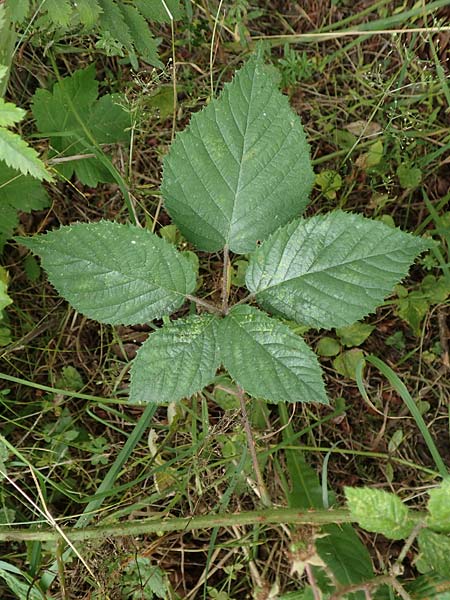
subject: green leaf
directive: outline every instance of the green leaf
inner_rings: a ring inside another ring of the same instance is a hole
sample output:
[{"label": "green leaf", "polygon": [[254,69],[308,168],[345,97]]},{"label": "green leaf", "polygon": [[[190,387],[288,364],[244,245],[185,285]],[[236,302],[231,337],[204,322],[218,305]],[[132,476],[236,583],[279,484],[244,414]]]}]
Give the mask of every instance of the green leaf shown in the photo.
[{"label": "green leaf", "polygon": [[[161,0],[135,0],[135,5],[147,20],[165,23],[169,22],[170,18],[164,5]],[[180,19],[182,15],[182,10],[180,6],[180,0],[165,0],[165,3],[171,14],[174,20]]]},{"label": "green leaf", "polygon": [[18,107],[12,103],[6,102],[0,97],[0,126],[10,126],[21,121],[25,117],[26,111]]},{"label": "green leaf", "polygon": [[437,574],[427,573],[416,578],[404,586],[409,596],[414,600],[450,600],[450,575],[445,576],[443,577]]},{"label": "green leaf", "polygon": [[78,16],[80,20],[81,24],[88,28],[92,27],[96,24],[100,17],[102,11],[96,0],[76,0]]},{"label": "green leaf", "polygon": [[345,377],[355,380],[356,378],[356,372],[357,366],[361,360],[364,360],[364,353],[361,349],[353,348],[353,349],[346,351],[342,353],[333,360],[333,367],[337,372]]},{"label": "green leaf", "polygon": [[321,338],[318,344],[316,349],[317,353],[321,356],[329,357],[332,356],[336,356],[340,351],[341,347],[339,343],[336,339],[330,337],[324,336],[326,337]]},{"label": "green leaf", "polygon": [[189,127],[177,136],[165,160],[162,190],[166,208],[186,238],[200,249],[215,252],[227,244],[233,252],[242,254],[254,250],[256,243],[305,209],[313,181],[308,145],[299,119],[289,106],[288,99],[279,92],[272,74],[259,57],[252,57],[224,89],[219,99],[211,101],[207,107],[192,117]]},{"label": "green leaf", "polygon": [[103,323],[118,324],[135,324],[147,322],[173,312],[183,304],[186,295],[194,290],[196,283],[196,274],[191,263],[170,244],[149,231],[132,226],[105,221],[90,224],[78,223],[32,238],[18,238],[18,241],[40,256],[49,279],[61,296],[65,297],[76,310]]},{"label": "green leaf", "polygon": [[450,573],[450,538],[445,535],[437,533],[427,529],[423,529],[418,536],[418,540],[420,553],[417,565],[418,569],[423,573],[430,571],[439,575],[445,576]]},{"label": "green leaf", "polygon": [[5,243],[12,235],[14,230],[18,223],[18,218],[17,211],[29,212],[46,208],[49,204],[49,198],[45,189],[40,182],[29,176],[25,176],[0,161],[0,209],[1,213],[0,226],[0,253]]},{"label": "green leaf", "polygon": [[4,581],[11,591],[15,594],[17,598],[22,599],[26,598],[30,600],[45,600],[45,596],[33,582],[29,576],[13,565],[4,561],[0,561],[0,578],[4,580]]},{"label": "green leaf", "polygon": [[52,22],[62,27],[67,27],[70,22],[73,8],[69,0],[46,0],[44,7],[51,18]]},{"label": "green leaf", "polygon": [[6,6],[8,10],[10,18],[13,23],[21,23],[27,16],[29,12],[30,6],[29,0],[19,0],[21,1],[13,0],[6,0]]},{"label": "green leaf", "polygon": [[416,167],[412,167],[406,164],[401,164],[397,169],[397,174],[401,187],[405,189],[410,189],[418,187],[420,185],[422,178],[422,174],[420,169]]},{"label": "green leaf", "polygon": [[102,32],[106,31],[107,32],[124,47],[129,51],[133,51],[133,39],[128,26],[125,21],[122,13],[119,7],[114,0],[97,0],[102,10],[99,20],[99,25]]},{"label": "green leaf", "polygon": [[349,347],[361,345],[371,334],[375,327],[375,326],[368,324],[356,322],[354,324],[343,327],[336,329],[336,333],[340,339],[341,343],[345,346]]},{"label": "green leaf", "polygon": [[360,526],[370,532],[379,533],[390,539],[398,540],[407,538],[413,529],[415,524],[410,515],[408,507],[394,494],[386,492],[382,490],[366,488],[356,488],[346,487],[345,492],[352,519],[356,521]]},{"label": "green leaf", "polygon": [[125,21],[130,30],[136,49],[140,54],[144,61],[158,68],[164,68],[164,64],[159,60],[157,52],[158,42],[152,35],[146,21],[142,15],[134,6],[123,4],[120,7]]},{"label": "green leaf", "polygon": [[[319,555],[333,574],[339,584],[344,585],[350,585],[363,582],[373,578],[374,574],[369,553],[350,524],[340,525],[332,524],[322,528],[323,537],[319,537],[316,542],[317,551]],[[363,594],[360,593],[352,598],[364,598]]]},{"label": "green leaf", "polygon": [[327,199],[335,199],[338,191],[342,188],[342,179],[340,175],[336,171],[332,170],[324,170],[319,173],[316,177],[316,183],[320,188],[322,192]]},{"label": "green leaf", "polygon": [[295,220],[277,231],[252,254],[247,272],[246,281],[248,289],[256,295],[256,299],[265,309],[310,326],[328,328],[349,325],[373,311],[391,291],[395,283],[405,276],[415,257],[428,247],[426,242],[409,234],[355,214],[338,211],[306,219]]},{"label": "green leaf", "polygon": [[287,401],[292,402],[319,402],[328,404],[320,367],[315,355],[302,339],[280,322],[249,306],[239,306],[232,309],[229,314],[221,323],[219,338],[220,356],[225,367],[236,382],[251,395],[263,398],[271,402]]},{"label": "green leaf", "polygon": [[[59,156],[68,156],[92,153],[93,145],[110,144],[129,141],[129,132],[125,130],[130,124],[130,117],[119,104],[116,95],[106,95],[97,100],[98,92],[98,83],[95,79],[95,64],[89,67],[75,72],[72,76],[64,78],[53,86],[52,92],[39,88],[33,97],[32,110],[39,131],[50,137],[50,144]],[[57,170],[67,178],[71,177],[74,171],[81,182],[94,188],[100,182],[108,182],[112,180],[112,175],[97,157],[65,162],[64,165],[58,165]]]},{"label": "green leaf", "polygon": [[175,321],[152,333],[139,350],[133,362],[131,373],[130,403],[169,403],[192,395],[202,389],[211,382],[220,363],[217,342],[217,317],[205,314],[200,316],[193,316]]},{"label": "green leaf", "polygon": [[8,273],[4,267],[0,266],[0,322],[3,316],[2,313],[4,308],[13,303],[12,298],[7,294],[8,286]]},{"label": "green leaf", "polygon": [[431,528],[437,531],[450,533],[450,479],[445,479],[440,486],[429,491],[429,498],[427,508],[428,508],[429,516],[427,520],[427,525]]},{"label": "green leaf", "polygon": [[25,175],[29,174],[37,179],[51,181],[51,176],[46,170],[44,165],[38,156],[37,152],[32,148],[18,135],[4,128],[0,127],[0,161],[3,160],[10,167],[18,170]]}]

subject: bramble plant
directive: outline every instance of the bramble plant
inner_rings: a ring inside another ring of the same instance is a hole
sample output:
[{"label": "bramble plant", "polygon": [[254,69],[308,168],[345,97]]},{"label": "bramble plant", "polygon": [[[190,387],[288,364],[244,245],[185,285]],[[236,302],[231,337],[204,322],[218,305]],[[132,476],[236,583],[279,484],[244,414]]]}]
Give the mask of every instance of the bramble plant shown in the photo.
[{"label": "bramble plant", "polygon": [[[308,218],[299,217],[306,207],[314,179],[308,144],[300,120],[278,89],[273,69],[265,65],[260,55],[253,56],[226,86],[220,96],[192,118],[188,128],[177,135],[164,162],[162,193],[166,209],[186,240],[201,251],[224,253],[220,306],[193,295],[197,285],[197,267],[190,254],[180,252],[169,242],[143,228],[114,222],[78,223],[32,238],[19,237],[18,241],[40,256],[51,283],[79,312],[102,323],[132,325],[153,321],[180,310],[186,301],[196,303],[199,314],[178,318],[156,330],[141,347],[131,369],[130,403],[167,403],[191,396],[212,382],[219,367],[223,366],[243,391],[271,402],[328,402],[319,362],[304,340],[285,323],[289,320],[310,327],[330,329],[350,325],[376,309],[428,244],[424,240],[359,215],[337,211]],[[249,256],[245,282],[249,294],[230,307],[230,253]],[[249,305],[253,301],[272,315]]]}]

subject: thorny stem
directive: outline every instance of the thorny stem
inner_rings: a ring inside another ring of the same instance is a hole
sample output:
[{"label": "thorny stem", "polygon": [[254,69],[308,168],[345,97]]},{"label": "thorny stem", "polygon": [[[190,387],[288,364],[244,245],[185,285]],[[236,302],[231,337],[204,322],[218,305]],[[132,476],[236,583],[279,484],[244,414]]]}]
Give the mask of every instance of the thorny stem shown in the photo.
[{"label": "thorny stem", "polygon": [[225,245],[224,248],[223,273],[222,282],[222,291],[221,295],[222,305],[222,314],[225,315],[228,313],[228,303],[229,289],[230,267],[229,249],[228,245]]},{"label": "thorny stem", "polygon": [[160,532],[184,532],[200,529],[236,526],[282,524],[287,523],[293,525],[313,525],[317,526],[335,523],[351,523],[352,519],[348,510],[343,509],[302,511],[295,508],[272,508],[243,512],[223,514],[208,514],[189,517],[172,517],[166,513],[162,515],[157,513],[152,518],[138,519],[134,521],[125,521],[113,524],[99,525],[84,528],[66,527],[57,529],[53,527],[31,528],[0,526],[0,541],[56,541],[64,535],[71,543],[113,537],[136,536]]},{"label": "thorny stem", "polygon": [[265,507],[272,507],[272,502],[264,482],[259,465],[253,437],[245,403],[245,396],[244,391],[239,385],[236,392],[239,399],[243,422],[246,434],[248,446],[252,460],[261,501]]}]

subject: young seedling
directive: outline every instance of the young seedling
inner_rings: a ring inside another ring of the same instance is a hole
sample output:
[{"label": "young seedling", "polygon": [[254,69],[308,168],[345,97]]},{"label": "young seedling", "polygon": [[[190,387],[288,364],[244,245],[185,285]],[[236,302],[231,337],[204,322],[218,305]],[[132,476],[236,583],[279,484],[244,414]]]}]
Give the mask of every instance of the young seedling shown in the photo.
[{"label": "young seedling", "polygon": [[[350,325],[374,310],[405,275],[417,255],[428,247],[424,240],[359,215],[338,211],[309,218],[299,217],[306,207],[314,179],[309,149],[300,120],[278,89],[273,68],[265,66],[260,55],[255,55],[240,69],[218,98],[193,117],[188,128],[177,135],[165,160],[162,187],[165,208],[187,241],[203,252],[223,252],[223,280],[220,306],[193,296],[197,283],[197,271],[193,261],[169,242],[147,230],[116,222],[78,223],[32,238],[17,238],[20,242],[40,256],[52,285],[80,312],[103,323],[133,325],[149,322],[180,310],[186,301],[196,302],[199,314],[179,318],[152,333],[137,354],[131,369],[130,403],[169,403],[192,395],[212,383],[219,368],[225,368],[240,388],[250,395],[272,402],[328,402],[319,362],[307,343],[283,321],[293,321],[311,327],[328,329]],[[230,307],[230,253],[249,255],[245,282],[250,294]]]}]

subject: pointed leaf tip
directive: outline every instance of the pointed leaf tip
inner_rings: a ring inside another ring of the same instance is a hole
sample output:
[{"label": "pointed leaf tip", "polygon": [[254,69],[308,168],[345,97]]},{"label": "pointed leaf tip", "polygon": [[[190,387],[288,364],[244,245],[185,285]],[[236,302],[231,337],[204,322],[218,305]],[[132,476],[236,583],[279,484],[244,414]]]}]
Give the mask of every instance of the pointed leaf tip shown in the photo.
[{"label": "pointed leaf tip", "polygon": [[320,366],[316,356],[303,340],[285,325],[254,308],[249,306],[236,306],[220,324],[220,356],[225,367],[238,384],[252,396],[263,398],[271,402],[316,402],[328,404]]},{"label": "pointed leaf tip", "polygon": [[165,160],[162,190],[166,208],[184,236],[201,250],[216,251],[227,245],[235,253],[245,253],[253,250],[257,242],[304,210],[314,180],[308,144],[299,118],[290,107],[287,98],[278,89],[271,74],[259,57],[254,56],[235,75],[231,83],[226,84],[219,98],[192,117],[189,127],[177,135]]},{"label": "pointed leaf tip", "polygon": [[324,215],[320,215],[307,219],[298,219],[279,229],[253,253],[246,274],[246,284],[249,290],[256,294],[256,300],[266,309],[303,324],[319,328],[341,327],[355,322],[374,310],[392,290],[393,286],[404,277],[415,258],[429,246],[422,239],[357,214],[335,211]]}]

